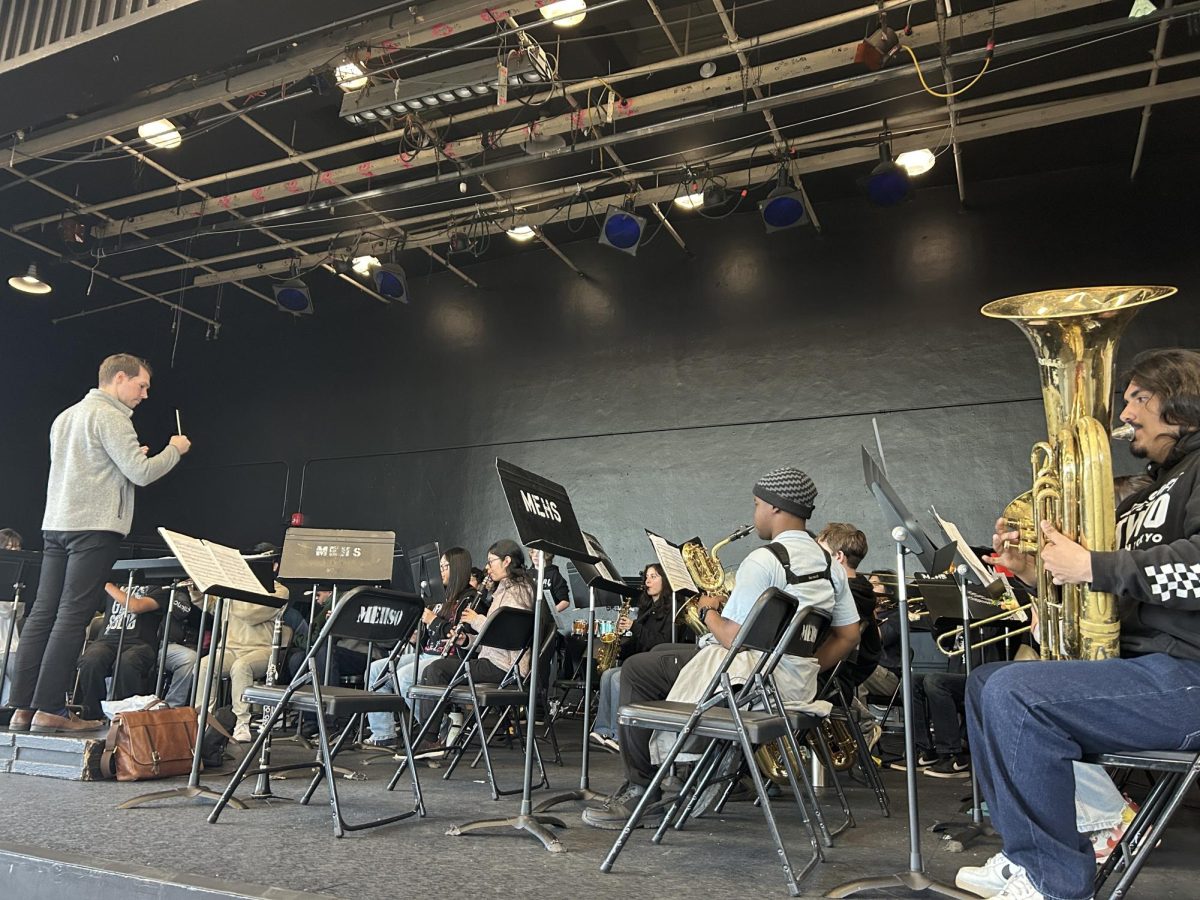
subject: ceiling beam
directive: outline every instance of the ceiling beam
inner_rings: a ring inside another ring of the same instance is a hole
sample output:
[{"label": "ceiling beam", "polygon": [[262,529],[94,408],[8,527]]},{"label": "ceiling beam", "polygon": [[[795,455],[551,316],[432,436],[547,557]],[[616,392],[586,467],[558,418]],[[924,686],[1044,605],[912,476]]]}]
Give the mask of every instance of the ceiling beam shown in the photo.
[{"label": "ceiling beam", "polygon": [[[397,49],[416,47],[479,28],[494,27],[481,13],[490,9],[497,20],[530,12],[542,5],[542,0],[509,0],[491,5],[473,0],[432,0],[410,6],[411,13],[380,16],[306,43],[278,61],[211,79],[202,83],[190,83],[161,95],[140,99],[121,109],[79,118],[66,125],[29,138],[19,145],[19,153],[27,157],[45,156],[66,148],[88,144],[110,134],[128,131],[145,122],[180,115],[208,106],[293,82],[328,67],[332,55],[358,44],[377,45],[387,42]],[[0,162],[1,168],[13,168],[11,159]]]},{"label": "ceiling beam", "polygon": [[[411,154],[399,153],[325,171],[306,179],[292,179],[259,185],[218,198],[216,204],[202,203],[183,204],[121,220],[125,227],[143,229],[182,224],[193,226],[207,215],[299,196],[341,184],[354,184],[445,162],[446,157],[458,158],[476,155],[485,149],[482,134]],[[624,99],[614,109],[617,122],[623,123],[658,112],[722,96],[741,93],[745,84],[766,85],[851,65],[858,41],[736,72]],[[1095,4],[1095,0],[1015,0],[996,8],[997,28]],[[548,135],[565,135],[595,122],[606,122],[607,103],[542,120],[538,131]],[[956,33],[973,34],[991,31],[992,12],[986,9],[951,18]],[[939,39],[935,22],[915,27],[907,41],[913,48],[936,45]],[[520,128],[502,135],[496,143],[498,147],[523,145],[527,134]],[[102,225],[95,230],[98,238],[118,236],[121,225]]]}]

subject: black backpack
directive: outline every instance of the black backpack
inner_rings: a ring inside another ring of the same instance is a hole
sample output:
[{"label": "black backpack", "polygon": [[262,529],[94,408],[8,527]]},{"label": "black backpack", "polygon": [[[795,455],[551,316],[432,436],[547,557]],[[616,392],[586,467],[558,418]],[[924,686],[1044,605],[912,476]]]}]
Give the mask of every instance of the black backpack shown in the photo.
[{"label": "black backpack", "polygon": [[206,769],[217,769],[223,766],[226,748],[236,724],[236,717],[229,705],[210,711],[201,745],[201,757],[203,765]]}]

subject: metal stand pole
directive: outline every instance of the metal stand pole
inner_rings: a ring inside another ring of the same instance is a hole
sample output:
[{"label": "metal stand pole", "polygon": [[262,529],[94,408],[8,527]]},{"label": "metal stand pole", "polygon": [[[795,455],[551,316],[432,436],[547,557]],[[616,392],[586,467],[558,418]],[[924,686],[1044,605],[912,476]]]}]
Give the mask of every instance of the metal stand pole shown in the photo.
[{"label": "metal stand pole", "polygon": [[595,588],[589,588],[589,605],[587,647],[584,660],[585,670],[583,730],[583,740],[579,789],[552,796],[543,801],[535,808],[535,812],[541,812],[561,803],[571,800],[589,800],[602,799],[605,795],[590,789],[589,778],[592,683],[592,677],[595,633]]},{"label": "metal stand pole", "polygon": [[[935,824],[931,830],[941,835],[947,843],[945,849],[951,852],[960,852],[981,836],[994,834],[994,830],[989,826],[983,824],[979,786],[972,766],[970,776],[972,793],[971,806],[971,824],[965,825],[959,822],[940,822]],[[970,611],[966,576],[969,568],[961,563],[956,570],[956,576],[959,584],[962,608],[964,664],[965,674],[969,678],[973,667],[971,642]]]},{"label": "metal stand pole", "polygon": [[484,828],[508,826],[528,833],[540,840],[549,852],[563,852],[565,848],[555,835],[545,825],[566,828],[565,822],[554,816],[533,811],[531,798],[536,736],[535,719],[536,715],[542,636],[541,630],[545,560],[545,552],[539,554],[537,586],[534,604],[533,638],[526,715],[527,723],[522,800],[519,814],[514,817],[481,820],[451,827],[446,833],[450,835],[460,835]]},{"label": "metal stand pole", "polygon": [[[199,779],[201,767],[201,749],[209,712],[209,706],[214,678],[220,678],[220,668],[214,665],[217,655],[213,646],[208,657],[209,665],[201,689],[201,699],[196,737],[194,746],[191,772],[186,786],[143,794],[119,804],[119,809],[130,809],[156,800],[178,797],[207,799],[215,802],[221,799],[221,793],[202,786]],[[217,597],[214,613],[214,621],[218,627],[222,620],[224,598]],[[238,809],[246,809],[247,805],[232,797],[228,804]]]},{"label": "metal stand pole", "polygon": [[124,613],[121,617],[121,627],[119,631],[116,656],[111,676],[112,680],[110,689],[106,693],[106,699],[125,699],[123,698],[112,698],[107,695],[116,693],[117,679],[121,666],[125,633],[129,622],[130,606],[134,584],[134,570],[130,570],[128,582],[125,593]]},{"label": "metal stand pole", "polygon": [[168,599],[167,607],[162,623],[163,636],[160,645],[154,693],[159,699],[163,699],[163,685],[165,673],[167,651],[168,647],[172,609],[178,585],[172,585]]},{"label": "metal stand pole", "polygon": [[901,886],[913,891],[928,891],[960,900],[974,900],[975,895],[935,881],[925,874],[921,851],[915,761],[915,744],[912,720],[912,689],[910,637],[904,544],[909,534],[902,526],[892,529],[892,538],[896,542],[898,595],[898,612],[901,634],[903,712],[905,732],[905,749],[910,861],[908,870],[890,875],[856,879],[834,887],[826,893],[825,897],[838,898],[848,897],[864,891]]}]

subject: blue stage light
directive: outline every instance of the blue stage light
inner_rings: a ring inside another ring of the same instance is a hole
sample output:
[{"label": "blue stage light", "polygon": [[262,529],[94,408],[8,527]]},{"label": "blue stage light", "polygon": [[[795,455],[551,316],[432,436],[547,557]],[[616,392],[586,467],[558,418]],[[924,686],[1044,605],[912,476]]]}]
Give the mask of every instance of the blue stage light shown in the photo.
[{"label": "blue stage light", "polygon": [[886,207],[898,205],[909,197],[912,187],[911,180],[906,170],[893,161],[888,143],[882,143],[879,148],[880,161],[871,172],[867,179],[866,188],[869,199],[876,205]]},{"label": "blue stage light", "polygon": [[384,264],[370,270],[378,293],[390,300],[407,303],[409,299],[409,293],[406,274],[403,268],[395,264]]},{"label": "blue stage light", "polygon": [[291,279],[272,284],[275,300],[280,310],[297,315],[309,315],[313,313],[313,309],[310,291],[306,284],[298,279]]},{"label": "blue stage light", "polygon": [[765,200],[760,202],[759,208],[767,233],[798,227],[809,223],[809,220],[802,193],[786,185],[779,185],[770,192]]},{"label": "blue stage light", "polygon": [[636,255],[639,243],[645,231],[646,219],[622,208],[610,206],[602,227],[599,242],[631,255]]}]

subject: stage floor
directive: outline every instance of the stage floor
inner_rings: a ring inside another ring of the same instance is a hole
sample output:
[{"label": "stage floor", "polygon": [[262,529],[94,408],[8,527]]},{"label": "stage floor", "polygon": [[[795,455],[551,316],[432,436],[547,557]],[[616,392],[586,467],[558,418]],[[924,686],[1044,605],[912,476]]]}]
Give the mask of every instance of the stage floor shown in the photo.
[{"label": "stage floor", "polygon": [[[247,811],[227,809],[217,825],[207,825],[208,802],[173,800],[129,811],[114,808],[123,800],[176,781],[130,784],[73,782],[22,775],[0,775],[0,843],[40,847],[51,853],[87,854],[99,867],[111,862],[353,900],[393,900],[398,897],[480,896],[554,898],[786,896],[786,887],[761,815],[751,803],[731,803],[719,820],[698,819],[684,832],[670,832],[661,847],[650,844],[648,831],[637,831],[609,876],[597,868],[616,835],[582,825],[577,802],[556,808],[569,825],[559,833],[568,852],[550,855],[533,838],[514,831],[451,837],[443,832],[455,823],[517,812],[520,797],[492,801],[479,771],[460,769],[449,783],[441,779],[442,770],[421,768],[428,816],[334,839],[324,790],[308,808],[282,801],[255,804]],[[804,886],[806,896],[817,896],[841,881],[906,869],[908,862],[903,774],[888,772],[884,778],[892,795],[893,817],[883,820],[871,794],[858,786],[850,794],[859,827],[844,833]],[[1196,898],[1195,861],[1200,855],[1200,818],[1193,809],[1184,809],[1135,884],[1134,896],[1168,900]],[[346,762],[369,776],[367,781],[339,780],[344,814],[353,821],[399,811],[410,803],[410,793],[402,784],[393,795],[384,791],[392,765],[360,766],[361,757],[346,755]],[[950,883],[959,865],[979,864],[1000,848],[997,838],[984,838],[962,853],[948,853],[934,836],[925,832],[922,845],[929,874]],[[967,783],[920,776],[921,826],[954,816]],[[553,788],[564,790],[578,786],[579,738],[563,734],[565,768],[550,767]],[[780,802],[776,807],[794,866],[801,864],[808,846],[793,809]],[[593,753],[592,787],[606,791],[618,785],[622,773],[616,756]],[[516,785],[520,776],[519,756],[501,748],[495,752],[502,787]],[[300,796],[302,780],[273,781],[276,794]],[[290,761],[297,749],[281,744],[273,761]],[[205,780],[216,788],[225,783],[219,775]],[[909,896],[900,891],[859,896]],[[550,793],[535,791],[535,802]]]}]

